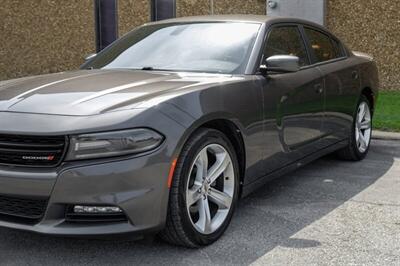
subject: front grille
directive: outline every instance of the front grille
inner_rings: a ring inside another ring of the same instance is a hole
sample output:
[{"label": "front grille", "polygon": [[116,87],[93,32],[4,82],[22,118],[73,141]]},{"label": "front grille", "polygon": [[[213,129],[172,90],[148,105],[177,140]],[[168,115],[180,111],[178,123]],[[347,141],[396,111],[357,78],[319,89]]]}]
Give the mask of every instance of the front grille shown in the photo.
[{"label": "front grille", "polygon": [[45,212],[47,205],[47,199],[34,199],[22,198],[10,196],[0,195],[0,220],[22,223],[34,223],[39,221],[43,216]]},{"label": "front grille", "polygon": [[0,135],[0,164],[24,166],[37,167],[53,167],[58,165],[62,161],[66,147],[66,138],[63,136],[48,136],[44,137],[40,136],[7,135]]}]

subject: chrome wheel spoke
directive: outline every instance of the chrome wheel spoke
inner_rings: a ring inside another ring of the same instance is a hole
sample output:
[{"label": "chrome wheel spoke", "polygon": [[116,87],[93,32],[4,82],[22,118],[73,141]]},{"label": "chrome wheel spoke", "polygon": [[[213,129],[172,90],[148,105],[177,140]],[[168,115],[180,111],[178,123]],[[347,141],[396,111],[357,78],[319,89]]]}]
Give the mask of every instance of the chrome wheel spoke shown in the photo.
[{"label": "chrome wheel spoke", "polygon": [[204,197],[199,203],[199,219],[197,223],[196,224],[202,232],[207,233],[211,232],[211,214],[209,204],[207,197]]},{"label": "chrome wheel spoke", "polygon": [[222,208],[223,209],[229,209],[232,203],[232,197],[225,193],[218,190],[214,188],[210,188],[209,193],[209,200],[213,202],[218,205],[218,207]]},{"label": "chrome wheel spoke", "polygon": [[207,177],[207,178],[210,184],[216,181],[219,176],[224,172],[231,163],[231,161],[230,157],[227,152],[224,152],[224,153],[217,155],[217,159],[213,166],[209,169]]},{"label": "chrome wheel spoke", "polygon": [[188,189],[187,194],[187,204],[189,207],[196,203],[197,202],[202,198],[202,196],[199,190],[201,189],[201,185],[197,185],[195,184],[192,188]]},{"label": "chrome wheel spoke", "polygon": [[208,161],[207,148],[204,148],[199,154],[196,161],[197,170],[196,177],[196,181],[200,182],[204,181],[203,180],[207,175],[208,165]]},{"label": "chrome wheel spoke", "polygon": [[361,133],[359,139],[360,145],[360,147],[361,149],[365,149],[367,146],[367,144],[363,135]]},{"label": "chrome wheel spoke", "polygon": [[362,129],[369,129],[371,127],[370,124],[371,121],[369,120],[365,120],[361,122],[359,128]]},{"label": "chrome wheel spoke", "polygon": [[365,116],[366,112],[366,108],[365,103],[361,103],[359,109],[358,122],[360,122],[361,124],[361,122]]},{"label": "chrome wheel spoke", "polygon": [[360,134],[359,128],[358,130],[357,128],[355,133],[356,135],[356,141],[359,142]]}]

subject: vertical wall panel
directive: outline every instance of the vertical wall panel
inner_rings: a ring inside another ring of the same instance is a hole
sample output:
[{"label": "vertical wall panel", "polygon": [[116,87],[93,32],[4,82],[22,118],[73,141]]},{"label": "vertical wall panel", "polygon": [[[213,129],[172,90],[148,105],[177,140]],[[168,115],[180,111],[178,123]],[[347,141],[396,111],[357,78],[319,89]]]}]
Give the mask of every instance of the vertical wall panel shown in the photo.
[{"label": "vertical wall panel", "polygon": [[151,17],[152,21],[158,21],[173,18],[177,17],[176,16],[176,0],[151,0]]},{"label": "vertical wall panel", "polygon": [[95,20],[96,42],[96,51],[99,52],[105,48],[113,42],[118,38],[118,23],[117,0],[95,0]]},{"label": "vertical wall panel", "polygon": [[283,16],[300,18],[309,20],[322,25],[325,25],[326,11],[326,0],[271,0],[268,5],[267,10],[268,15],[275,16]]}]

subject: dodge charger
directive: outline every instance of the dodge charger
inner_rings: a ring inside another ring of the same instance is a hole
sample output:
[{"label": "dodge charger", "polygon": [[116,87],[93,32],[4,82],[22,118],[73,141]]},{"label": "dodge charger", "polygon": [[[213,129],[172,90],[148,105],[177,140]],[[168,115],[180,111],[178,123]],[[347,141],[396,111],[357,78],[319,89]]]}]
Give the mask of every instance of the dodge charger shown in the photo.
[{"label": "dodge charger", "polygon": [[192,248],[210,244],[219,239],[229,225],[239,199],[271,180],[327,154],[335,153],[338,158],[355,161],[361,160],[367,155],[371,137],[371,123],[378,94],[378,77],[376,65],[370,55],[349,50],[345,44],[322,26],[303,20],[291,18],[243,15],[180,18],[145,24],[123,36],[102,51],[89,57],[79,70],[0,81],[0,226],[58,236],[92,237],[131,234],[133,238],[156,234],[169,243]]}]

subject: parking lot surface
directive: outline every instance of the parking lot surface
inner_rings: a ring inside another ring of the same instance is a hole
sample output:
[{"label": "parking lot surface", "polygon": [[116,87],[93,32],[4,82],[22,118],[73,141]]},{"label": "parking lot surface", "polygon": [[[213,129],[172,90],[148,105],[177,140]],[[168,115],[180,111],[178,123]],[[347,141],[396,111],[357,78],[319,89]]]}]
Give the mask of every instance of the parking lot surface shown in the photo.
[{"label": "parking lot surface", "polygon": [[86,240],[57,238],[0,228],[0,265],[133,265],[146,264],[169,265],[354,265],[400,265],[400,141],[386,141],[374,140],[368,157],[362,162],[350,162],[338,161],[332,156],[325,157],[297,171],[271,182],[246,198],[241,200],[231,225],[221,240],[209,247],[193,250],[170,246],[159,241],[148,243],[108,240]]}]

